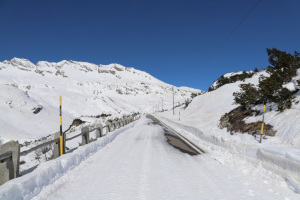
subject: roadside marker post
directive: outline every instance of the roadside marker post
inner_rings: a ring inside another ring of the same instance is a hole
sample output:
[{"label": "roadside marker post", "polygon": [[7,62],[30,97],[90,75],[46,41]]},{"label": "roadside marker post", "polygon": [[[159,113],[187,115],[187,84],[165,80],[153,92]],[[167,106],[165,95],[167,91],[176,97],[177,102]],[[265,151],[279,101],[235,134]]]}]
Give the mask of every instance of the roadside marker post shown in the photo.
[{"label": "roadside marker post", "polygon": [[180,111],[182,110],[179,110],[179,122],[180,120]]},{"label": "roadside marker post", "polygon": [[264,117],[265,109],[266,105],[264,103],[263,111],[262,124],[261,129],[260,142],[261,144],[262,142],[263,131],[264,125]]},{"label": "roadside marker post", "polygon": [[64,147],[63,143],[63,139],[62,126],[62,100],[61,95],[59,100],[60,104],[60,108],[59,106],[60,110],[60,156],[63,155],[63,145]]}]

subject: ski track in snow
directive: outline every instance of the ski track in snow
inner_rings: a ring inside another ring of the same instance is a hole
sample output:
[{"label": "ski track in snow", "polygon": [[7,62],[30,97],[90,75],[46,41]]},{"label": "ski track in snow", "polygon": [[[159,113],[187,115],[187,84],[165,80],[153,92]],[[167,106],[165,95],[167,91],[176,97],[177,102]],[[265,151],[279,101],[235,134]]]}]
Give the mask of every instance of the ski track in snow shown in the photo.
[{"label": "ski track in snow", "polygon": [[149,125],[150,119],[143,118],[135,124],[134,128],[128,129],[123,132],[111,143],[103,148],[83,162],[78,166],[65,174],[53,183],[47,186],[36,196],[32,199],[147,199],[238,199],[299,199],[298,195],[282,185],[271,184],[262,178],[240,173],[239,170],[234,170],[223,164],[217,161],[208,153],[196,156],[191,156],[181,152],[168,144],[161,127],[157,125]]}]

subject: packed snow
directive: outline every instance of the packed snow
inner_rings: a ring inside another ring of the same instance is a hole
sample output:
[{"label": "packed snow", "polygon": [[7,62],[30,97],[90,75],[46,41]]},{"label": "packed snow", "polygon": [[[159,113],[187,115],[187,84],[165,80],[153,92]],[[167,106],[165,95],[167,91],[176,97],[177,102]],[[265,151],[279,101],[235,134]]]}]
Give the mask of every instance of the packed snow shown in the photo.
[{"label": "packed snow", "polygon": [[284,83],[283,88],[285,88],[292,92],[296,91],[298,88],[297,83],[295,82],[291,82],[286,84],[285,85]]},{"label": "packed snow", "polygon": [[[239,133],[230,134],[226,129],[219,129],[220,117],[238,106],[234,101],[233,93],[240,90],[239,84],[245,84],[250,83],[257,85],[260,74],[267,75],[265,71],[256,73],[252,78],[247,78],[244,82],[240,81],[225,85],[215,90],[196,97],[185,110],[181,108],[176,109],[175,116],[171,111],[160,114],[162,120],[177,127],[178,132],[185,132],[190,139],[194,140],[198,143],[208,147],[208,149],[213,150],[220,151],[220,147],[225,148],[221,151],[225,151],[232,155],[238,155],[243,160],[256,167],[261,166],[272,173],[282,177],[293,191],[300,194],[300,136],[299,132],[300,128],[300,92],[297,93],[291,109],[286,110],[281,113],[273,109],[273,104],[268,104],[264,118],[266,123],[272,125],[276,131],[276,137],[266,137],[261,144],[251,135]],[[250,117],[245,121],[249,123],[263,120],[262,117],[263,104],[253,108],[261,111],[261,115]],[[179,122],[179,110],[181,109],[180,118]],[[221,157],[224,155],[221,152]]]},{"label": "packed snow", "polygon": [[[235,75],[239,75],[244,73],[244,72],[248,73],[252,73],[254,71],[236,71],[238,72],[233,72],[224,74],[223,77],[225,78],[229,78]],[[219,83],[218,84],[218,80],[214,81],[212,85],[211,84],[212,88],[216,88],[217,87]]]},{"label": "packed snow", "polygon": [[[222,161],[214,151],[195,156],[184,153],[169,145],[161,127],[143,116],[139,121],[126,126],[102,138],[95,142],[82,147],[72,153],[64,155],[56,159],[40,165],[36,170],[29,174],[11,181],[0,187],[0,199],[7,199],[231,199],[273,199],[298,199],[298,195],[289,189],[285,183],[276,176],[270,177],[259,174],[256,168],[241,162],[237,168]],[[234,155],[227,154],[223,159],[235,160]]]},{"label": "packed snow", "polygon": [[[238,106],[234,101],[233,93],[240,90],[239,84],[251,83],[257,86],[260,75],[269,76],[265,71],[255,73],[252,78],[225,85],[211,92],[207,92],[194,98],[185,110],[183,103],[193,94],[199,94],[203,91],[184,87],[175,88],[175,116],[172,110],[172,86],[156,79],[145,72],[115,64],[105,66],[73,61],[63,61],[58,63],[40,62],[35,65],[28,60],[14,58],[13,60],[0,63],[0,90],[0,110],[7,115],[0,117],[0,124],[3,128],[0,138],[0,144],[12,139],[21,141],[27,141],[50,135],[58,131],[58,96],[63,95],[63,130],[67,129],[74,119],[78,117],[90,125],[104,123],[109,118],[119,117],[133,112],[148,113],[155,112],[156,117],[204,150],[205,154],[194,156],[187,155],[172,147],[167,142],[161,127],[152,124],[150,119],[144,117],[138,121],[108,134],[94,142],[56,159],[40,164],[36,170],[19,178],[9,181],[0,187],[0,199],[72,199],[76,198],[87,199],[239,199],[300,199],[300,90],[296,94],[291,108],[280,113],[273,104],[267,104],[265,123],[272,125],[276,131],[276,137],[266,137],[261,144],[252,135],[237,133],[231,134],[219,126],[221,116]],[[297,81],[300,77],[299,69],[298,75],[289,83],[284,86],[291,91],[298,91]],[[247,123],[261,120],[263,105],[257,105],[254,109],[261,110],[261,115],[246,118]],[[27,156],[23,169],[37,163]],[[68,147],[72,148],[78,145],[80,138],[68,143]],[[80,126],[70,132],[68,136],[76,135],[80,130]],[[105,113],[107,118],[95,117]],[[234,72],[226,75],[231,76],[242,72]],[[165,112],[157,112],[163,108]]]}]

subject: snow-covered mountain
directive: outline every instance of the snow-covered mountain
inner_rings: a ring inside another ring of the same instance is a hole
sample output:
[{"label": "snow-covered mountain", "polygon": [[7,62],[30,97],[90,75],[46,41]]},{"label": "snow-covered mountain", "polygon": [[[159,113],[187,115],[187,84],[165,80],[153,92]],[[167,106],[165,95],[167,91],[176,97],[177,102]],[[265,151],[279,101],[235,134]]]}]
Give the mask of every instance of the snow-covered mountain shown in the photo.
[{"label": "snow-covered mountain", "polygon": [[[107,115],[112,118],[135,112],[152,112],[163,107],[164,110],[172,108],[172,85],[165,83],[142,71],[117,64],[103,65],[98,65],[85,62],[63,61],[57,63],[40,61],[36,65],[25,59],[13,58],[12,60],[0,62],[0,110],[1,114],[0,121],[1,131],[0,144],[12,139],[21,141],[27,139],[34,139],[51,134],[59,130],[59,96],[62,96],[63,124],[63,130],[67,129],[75,118],[82,117],[98,117],[102,115]],[[184,103],[186,99],[190,99],[192,93],[198,94],[203,92],[200,90],[184,87],[174,87],[176,104]]]}]

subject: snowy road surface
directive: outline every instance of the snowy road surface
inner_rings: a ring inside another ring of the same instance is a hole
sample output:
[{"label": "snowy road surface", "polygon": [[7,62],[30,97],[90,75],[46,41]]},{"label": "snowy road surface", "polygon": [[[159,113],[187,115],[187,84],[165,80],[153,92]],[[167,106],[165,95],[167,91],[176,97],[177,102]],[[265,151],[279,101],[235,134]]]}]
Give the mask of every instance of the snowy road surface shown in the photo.
[{"label": "snowy road surface", "polygon": [[76,167],[51,184],[45,187],[34,199],[103,199],[196,199],[244,199],[296,199],[297,195],[283,186],[271,184],[257,177],[253,177],[240,173],[217,161],[211,157],[209,152],[205,154],[195,156],[191,156],[176,149],[168,144],[166,137],[164,135],[163,128],[156,124],[152,124],[150,119],[143,117],[138,121],[134,127],[127,130],[120,134],[114,141],[103,148]]}]

